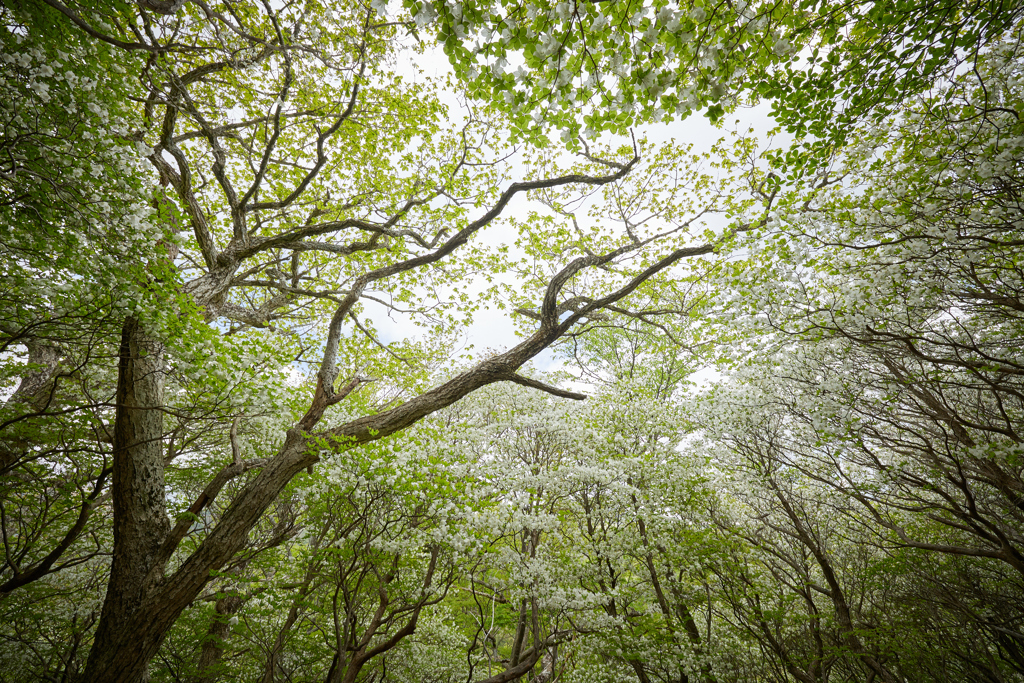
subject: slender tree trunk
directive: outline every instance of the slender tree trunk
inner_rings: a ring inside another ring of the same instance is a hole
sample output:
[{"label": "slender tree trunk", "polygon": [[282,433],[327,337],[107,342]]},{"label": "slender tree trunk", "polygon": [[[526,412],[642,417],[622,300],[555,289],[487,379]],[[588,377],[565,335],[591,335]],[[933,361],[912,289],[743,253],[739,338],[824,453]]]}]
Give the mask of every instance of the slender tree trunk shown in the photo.
[{"label": "slender tree trunk", "polygon": [[514,667],[519,664],[520,657],[525,639],[526,627],[526,613],[527,603],[524,597],[521,601],[517,624],[511,655],[511,666]]},{"label": "slender tree trunk", "polygon": [[[137,653],[124,651],[124,632],[142,604],[147,592],[146,582],[159,548],[170,528],[165,505],[163,445],[163,345],[148,337],[134,318],[128,318],[123,327],[119,358],[113,456],[112,495],[114,518],[114,555],[104,604],[85,676],[88,681],[95,680],[98,671],[109,670],[117,661],[137,658]],[[145,681],[148,677],[144,669],[130,680]]]},{"label": "slender tree trunk", "polygon": [[332,662],[326,677],[326,683],[339,683],[342,670],[341,667],[345,665],[341,661],[341,654],[340,650],[336,650],[332,660]]},{"label": "slender tree trunk", "polygon": [[633,669],[637,677],[638,683],[650,683],[650,679],[645,670],[642,662],[636,659],[631,659],[627,661]]},{"label": "slender tree trunk", "polygon": [[232,594],[216,600],[214,614],[201,650],[197,668],[197,674],[192,683],[213,683],[218,677],[218,664],[223,655],[225,642],[231,630],[231,619],[245,603],[246,598],[240,595]]},{"label": "slender tree trunk", "polygon": [[[640,537],[646,551],[644,559],[658,603],[665,619],[668,630],[674,636],[676,632],[674,617],[681,623],[692,646],[695,654],[703,658],[704,654],[704,645],[698,628],[686,602],[678,592],[674,595],[675,601],[675,615],[670,607],[654,563],[652,545],[648,536],[646,524],[641,514],[635,494],[632,498],[633,505],[637,515],[637,523]],[[704,679],[710,683],[718,683],[711,670],[710,664],[702,663],[701,669]],[[690,678],[681,670],[679,681],[685,683]]]},{"label": "slender tree trunk", "polygon": [[284,650],[286,640],[291,629],[303,611],[303,601],[309,593],[311,584],[316,575],[316,565],[311,565],[307,570],[304,581],[293,598],[287,617],[278,634],[266,660],[262,679],[262,683],[274,683],[279,654]]},{"label": "slender tree trunk", "polygon": [[870,681],[877,675],[884,683],[896,683],[896,677],[864,644],[858,636],[853,620],[852,612],[831,560],[816,537],[804,524],[796,510],[775,480],[769,480],[782,507],[790,519],[798,537],[815,559],[829,588],[829,596],[833,604],[838,625],[848,648],[856,655]]}]

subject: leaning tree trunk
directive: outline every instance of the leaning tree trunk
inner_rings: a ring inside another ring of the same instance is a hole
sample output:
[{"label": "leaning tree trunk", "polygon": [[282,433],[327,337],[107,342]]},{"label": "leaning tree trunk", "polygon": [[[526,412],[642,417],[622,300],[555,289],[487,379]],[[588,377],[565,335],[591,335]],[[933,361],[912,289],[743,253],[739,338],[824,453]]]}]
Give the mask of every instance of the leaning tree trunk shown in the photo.
[{"label": "leaning tree trunk", "polygon": [[[95,680],[97,672],[116,668],[119,658],[136,659],[137,653],[125,651],[124,632],[136,615],[147,592],[146,580],[169,529],[165,503],[163,447],[163,345],[147,336],[135,318],[128,318],[123,326],[119,357],[113,453],[112,494],[114,518],[114,552],[109,582],[99,624],[86,670],[85,680]],[[143,682],[148,676],[143,672],[134,679]]]},{"label": "leaning tree trunk", "polygon": [[[212,571],[222,568],[245,545],[249,532],[294,476],[320,460],[320,439],[327,439],[336,450],[351,448],[400,431],[485,385],[510,380],[536,387],[537,383],[521,378],[515,372],[566,332],[575,319],[545,324],[529,338],[503,354],[488,359],[439,386],[382,413],[367,415],[310,436],[330,402],[315,403],[299,425],[290,429],[278,453],[263,464],[256,475],[238,491],[216,525],[197,548],[168,576],[163,565],[174,546],[163,509],[162,458],[159,452],[159,426],[152,431],[153,439],[134,438],[134,448],[121,447],[121,474],[114,477],[115,497],[124,508],[115,507],[115,520],[135,508],[140,518],[114,521],[124,552],[119,564],[116,555],[108,593],[101,626],[87,665],[85,680],[91,683],[138,683],[144,680],[149,661],[156,655],[170,627],[210,580]],[[136,326],[126,326],[120,385],[137,387],[141,379],[156,374],[159,363],[148,373],[140,369],[148,355],[130,350],[146,347]],[[125,422],[152,412],[159,420],[158,403],[141,403],[134,394],[118,412]],[[527,674],[540,656],[535,648],[531,657],[486,683],[506,682]],[[150,478],[143,477],[146,462],[155,468]],[[166,551],[156,539],[167,536]],[[141,566],[126,566],[134,556]],[[336,392],[335,399],[349,392]]]}]

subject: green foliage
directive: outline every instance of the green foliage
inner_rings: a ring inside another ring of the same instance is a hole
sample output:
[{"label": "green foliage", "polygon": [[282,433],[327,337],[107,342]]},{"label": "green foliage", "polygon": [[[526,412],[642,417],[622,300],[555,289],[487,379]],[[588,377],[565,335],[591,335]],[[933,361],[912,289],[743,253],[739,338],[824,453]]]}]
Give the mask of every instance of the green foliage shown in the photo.
[{"label": "green foliage", "polygon": [[[531,664],[524,676],[539,681],[1021,680],[1024,550],[1021,357],[1024,101],[1019,3],[472,2],[258,3],[187,3],[166,16],[133,3],[23,3],[0,9],[0,514],[0,678],[80,679],[101,618],[124,518],[113,506],[115,470],[133,444],[113,452],[129,364],[128,322],[144,330],[162,381],[160,450],[162,558],[146,577],[145,597],[187,584],[188,568],[221,551],[160,637],[147,673],[152,680],[475,681]],[[714,122],[762,100],[797,142],[771,150],[743,132],[728,133],[705,153],[638,134],[629,144],[608,134],[702,112]],[[476,312],[496,304],[514,313],[529,354],[496,353],[456,372],[453,349]],[[456,73],[444,82],[407,72],[402,62],[437,38]],[[384,339],[381,314],[410,316],[423,338]],[[527,206],[480,236],[504,208],[516,178],[528,183]],[[513,372],[554,344],[563,370]],[[471,396],[456,387],[484,373]],[[239,528],[237,547],[217,545]],[[259,506],[244,505],[279,483]]]}]

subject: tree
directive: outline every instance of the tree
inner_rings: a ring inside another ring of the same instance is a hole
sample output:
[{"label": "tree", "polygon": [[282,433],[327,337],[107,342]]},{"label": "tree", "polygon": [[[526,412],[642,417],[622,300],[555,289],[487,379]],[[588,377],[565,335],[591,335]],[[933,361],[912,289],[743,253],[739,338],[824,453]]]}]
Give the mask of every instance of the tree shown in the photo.
[{"label": "tree", "polygon": [[788,159],[793,168],[811,167],[848,141],[848,129],[867,117],[880,118],[900,107],[903,100],[925,91],[969,65],[1020,18],[1020,6],[1010,2],[909,2],[896,7],[874,2],[692,2],[588,3],[542,0],[528,3],[409,2],[418,25],[438,25],[445,52],[479,97],[502,105],[512,113],[520,136],[543,135],[538,123],[547,119],[571,141],[582,130],[622,130],[639,122],[680,119],[701,110],[714,122],[742,102],[764,98],[772,102],[774,116],[793,133],[813,136],[808,145]]},{"label": "tree", "polygon": [[[4,295],[0,319],[0,478],[5,663],[33,678],[104,680],[285,676],[349,680],[421,675],[410,652],[434,651],[431,677],[553,681],[605,671],[608,678],[821,680],[838,675],[896,680],[1013,679],[1023,674],[1019,428],[1020,7],[1001,4],[809,4],[409,3],[405,15],[383,4],[41,1],[3,8],[2,195]],[[800,144],[771,153],[743,136],[702,158],[674,145],[597,145],[596,134],[703,109],[716,122],[739,102],[768,98]],[[463,283],[498,272],[518,277],[516,291],[487,290],[520,321],[521,340],[452,372],[442,356],[479,297]],[[432,80],[399,73],[398,63],[434,37],[441,40],[471,101],[453,117]],[[561,343],[601,397],[585,409],[566,407],[583,395],[521,370],[544,350]],[[431,332],[426,341],[386,343],[371,321],[378,311],[410,315]],[[687,394],[686,377],[699,364],[715,364],[730,377],[709,395]],[[514,227],[518,242],[487,250],[480,235]],[[502,219],[514,199],[534,200],[528,217]],[[407,477],[430,478],[431,504]],[[558,131],[576,163],[547,139]],[[455,404],[484,388],[480,403]],[[907,614],[891,627],[878,615]]]},{"label": "tree", "polygon": [[[52,116],[61,112],[49,89],[71,98],[67,74],[31,66],[56,50],[54,35],[71,35],[96,68],[127,72],[109,91],[97,78],[96,119],[86,129],[67,119],[10,138],[12,169],[6,178],[65,173],[65,166],[16,145],[54,135],[62,146],[99,136],[122,155],[133,148],[152,169],[115,167],[128,176],[126,207],[149,205],[153,210],[127,223],[101,192],[68,200],[34,182],[25,196],[13,182],[8,207],[19,216],[45,204],[49,213],[35,213],[68,246],[60,277],[73,284],[65,318],[55,321],[30,291],[48,272],[42,263],[17,261],[25,286],[16,291],[3,344],[28,348],[29,363],[9,361],[7,375],[24,378],[8,404],[7,476],[67,506],[66,488],[39,490],[30,468],[65,477],[71,453],[94,453],[72,484],[81,492],[71,508],[48,512],[31,534],[21,529],[6,568],[8,592],[106,551],[112,556],[108,585],[84,677],[90,680],[139,680],[179,615],[246,544],[250,533],[292,479],[325,457],[392,434],[488,383],[514,381],[545,388],[516,374],[519,367],[596,312],[626,300],[642,283],[686,257],[712,251],[715,243],[673,243],[676,232],[608,235],[595,250],[585,241],[565,241],[558,266],[538,280],[533,328],[521,343],[428,390],[412,381],[396,405],[332,418],[332,410],[404,352],[384,345],[362,319],[362,300],[418,303],[414,288],[427,282],[439,289],[489,264],[470,243],[518,194],[554,188],[607,185],[624,177],[639,163],[634,149],[587,159],[571,171],[510,183],[492,162],[495,117],[473,111],[460,131],[442,129],[443,110],[427,85],[406,82],[391,70],[407,20],[390,21],[371,6],[227,4],[220,8],[194,2],[157,15],[144,6],[65,5],[55,2],[5,10],[5,41],[14,47],[8,79],[18,105],[50,95]],[[91,266],[109,262],[84,240],[96,226],[64,218],[67,201],[101,208],[104,248],[139,265],[114,279]],[[290,362],[315,365],[315,386],[305,403],[280,393]],[[42,460],[51,433],[70,414],[86,424],[59,453]],[[232,498],[195,542],[184,543],[220,496]],[[64,373],[76,364],[93,383],[60,394]],[[112,517],[98,522],[92,513],[109,495]],[[190,502],[172,487],[194,476]],[[21,399],[48,393],[54,398],[40,407]],[[19,232],[28,228],[15,214],[8,225]],[[29,125],[12,113],[12,131]],[[75,357],[72,341],[85,344]]]},{"label": "tree", "polygon": [[[1014,84],[1020,69],[1020,34],[1017,28],[977,57],[974,70],[913,101],[879,127],[868,122],[858,131],[860,142],[787,200],[758,243],[764,251],[735,272],[729,306],[739,311],[733,326],[746,326],[757,355],[736,370],[737,392],[719,400],[703,420],[714,435],[748,460],[789,520],[780,526],[811,553],[824,575],[827,549],[855,542],[910,579],[912,586],[900,586],[898,599],[927,605],[943,632],[967,631],[953,642],[971,642],[971,650],[939,645],[918,631],[914,648],[941,650],[959,663],[935,672],[909,654],[900,656],[904,678],[983,677],[993,680],[1020,675],[1020,474],[1017,450],[1019,306],[1018,299],[1019,165],[1017,159],[1021,104]],[[836,531],[815,532],[814,513],[805,512],[806,497],[828,499],[827,508],[843,515],[844,541],[825,540]],[[917,562],[933,562],[944,568],[931,580],[921,580],[927,573]],[[980,604],[1001,604],[990,612]]]},{"label": "tree", "polygon": [[[793,373],[794,386],[812,383],[825,400],[809,419],[824,434],[850,439],[851,450],[841,456],[891,479],[894,506],[913,505],[910,500],[926,498],[936,520],[978,536],[979,553],[1018,566],[1016,543],[1016,433],[1014,416],[1019,406],[1014,340],[1018,337],[1015,248],[1018,172],[1012,161],[1017,149],[1020,99],[1006,78],[1017,71],[1018,35],[1013,35],[979,60],[977,71],[911,108],[885,136],[885,148],[874,147],[866,135],[867,159],[854,157],[842,171],[846,178],[810,199],[807,214],[793,213],[793,233],[780,225],[779,245],[796,232],[803,265],[819,268],[814,283],[805,283],[793,269],[785,304],[770,296],[767,322],[798,339],[821,344],[806,356],[807,370]],[[899,528],[880,515],[877,521],[901,536]],[[875,494],[861,502],[869,511]],[[815,231],[803,230],[809,217]]]}]

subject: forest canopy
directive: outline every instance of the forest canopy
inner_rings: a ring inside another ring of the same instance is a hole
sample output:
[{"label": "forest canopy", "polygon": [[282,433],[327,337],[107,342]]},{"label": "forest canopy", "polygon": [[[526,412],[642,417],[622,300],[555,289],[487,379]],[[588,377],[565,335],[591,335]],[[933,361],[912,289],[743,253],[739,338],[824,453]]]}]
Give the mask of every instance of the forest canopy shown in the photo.
[{"label": "forest canopy", "polygon": [[[762,683],[1024,681],[1024,5],[1015,2],[603,1],[7,0],[0,15],[0,681],[212,683],[216,681]],[[516,327],[497,349],[468,349],[473,319],[502,314]],[[697,117],[717,125],[721,139],[700,149],[681,142]],[[741,122],[755,104],[780,126],[761,140]],[[450,68],[435,73],[415,66],[441,54]]]}]

